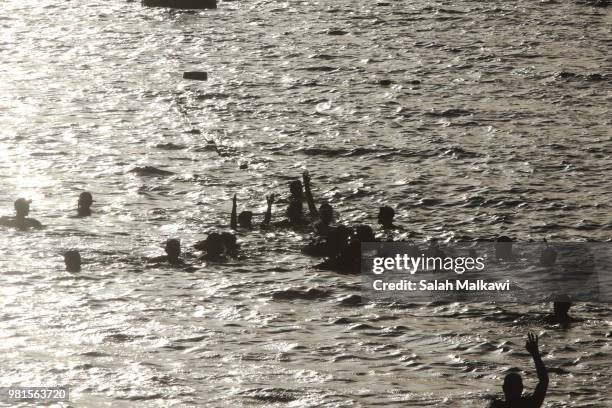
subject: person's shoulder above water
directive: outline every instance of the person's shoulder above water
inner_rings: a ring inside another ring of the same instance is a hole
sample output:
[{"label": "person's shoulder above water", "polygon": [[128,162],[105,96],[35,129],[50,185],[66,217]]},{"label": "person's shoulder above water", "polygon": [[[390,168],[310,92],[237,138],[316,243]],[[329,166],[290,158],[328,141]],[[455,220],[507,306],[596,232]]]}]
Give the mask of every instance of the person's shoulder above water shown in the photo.
[{"label": "person's shoulder above water", "polygon": [[43,226],[40,222],[35,219],[26,217],[29,215],[30,207],[31,200],[27,200],[23,198],[18,198],[14,203],[14,207],[16,214],[14,217],[10,217],[6,216],[0,218],[0,225],[11,228],[23,229],[38,228],[42,228]]},{"label": "person's shoulder above water", "polygon": [[171,265],[178,266],[183,266],[187,264],[180,258],[181,252],[180,240],[176,239],[168,239],[165,244],[165,248],[166,255],[154,257],[147,260],[148,263],[167,263]]},{"label": "person's shoulder above water", "polygon": [[29,228],[43,228],[43,224],[38,221],[38,220],[31,218],[26,218],[20,223],[20,227]]},{"label": "person's shoulder above water", "polygon": [[537,407],[534,400],[531,396],[524,396],[519,399],[512,401],[505,401],[498,399],[493,400],[489,406],[489,408],[533,408]]},{"label": "person's shoulder above water", "polygon": [[37,228],[41,228],[44,226],[40,222],[32,218],[23,218],[9,217],[5,216],[0,218],[0,226],[9,227],[7,228],[24,229]]},{"label": "person's shoulder above water", "polygon": [[310,220],[303,216],[302,203],[299,201],[291,201],[286,212],[286,219],[280,220],[281,221],[270,222],[271,217],[266,217],[266,221],[262,224],[261,228],[264,229],[285,228],[289,228],[300,231],[307,232],[312,230],[313,226]]},{"label": "person's shoulder above water", "polygon": [[383,230],[392,230],[401,231],[405,229],[401,226],[393,223],[395,214],[395,210],[391,207],[387,206],[379,207],[379,214],[378,212],[377,220]]},{"label": "person's shoulder above water", "polygon": [[89,192],[82,192],[79,197],[77,204],[77,217],[87,217],[92,215],[91,206],[94,202],[92,194]]},{"label": "person's shoulder above water", "polygon": [[568,328],[571,323],[583,322],[583,319],[574,317],[569,315],[569,311],[572,305],[572,300],[568,295],[562,294],[564,295],[558,295],[554,298],[553,309],[553,314],[549,314],[544,316],[542,320],[544,324],[553,325],[558,325],[562,328]]},{"label": "person's shoulder above water", "polygon": [[212,262],[218,262],[220,263],[225,262],[230,258],[234,258],[238,257],[239,247],[236,236],[229,232],[211,232],[205,240],[197,242],[194,246],[195,249],[203,251],[203,253],[199,258],[200,260]]},{"label": "person's shoulder above water", "polygon": [[506,402],[499,399],[494,399],[489,406],[489,408],[506,408],[507,406]]}]

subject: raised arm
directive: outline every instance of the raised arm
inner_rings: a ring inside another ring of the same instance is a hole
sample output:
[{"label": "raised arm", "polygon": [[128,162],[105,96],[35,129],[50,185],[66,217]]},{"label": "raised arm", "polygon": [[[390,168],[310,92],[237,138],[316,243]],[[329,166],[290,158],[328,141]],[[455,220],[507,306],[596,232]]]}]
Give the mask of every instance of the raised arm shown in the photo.
[{"label": "raised arm", "polygon": [[318,214],[311,191],[310,186],[310,176],[306,170],[303,174],[303,182],[305,191],[305,195],[311,217],[314,219],[318,218]]},{"label": "raised arm", "polygon": [[232,200],[232,208],[230,222],[230,228],[236,230],[237,228],[237,197],[235,193]]},{"label": "raised arm", "polygon": [[270,195],[266,197],[267,203],[267,207],[263,223],[265,225],[269,225],[271,218],[272,210],[272,206],[274,202],[274,194],[270,194]]},{"label": "raised arm", "polygon": [[547,391],[549,380],[546,368],[541,358],[538,343],[538,337],[532,333],[528,333],[528,338],[526,344],[527,351],[531,354],[535,364],[539,381],[532,397],[534,403],[534,407],[541,407],[544,401]]}]

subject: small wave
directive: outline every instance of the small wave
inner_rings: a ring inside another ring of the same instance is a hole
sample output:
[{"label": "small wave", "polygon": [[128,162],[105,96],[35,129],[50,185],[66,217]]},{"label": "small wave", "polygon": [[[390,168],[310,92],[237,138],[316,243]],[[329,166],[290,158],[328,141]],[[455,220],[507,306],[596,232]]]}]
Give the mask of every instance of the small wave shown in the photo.
[{"label": "small wave", "polygon": [[340,58],[339,56],[327,54],[314,54],[310,56],[307,58],[316,59],[328,60]]},{"label": "small wave", "polygon": [[134,401],[145,401],[159,399],[163,398],[162,394],[157,393],[157,394],[139,395],[125,396],[121,396],[121,395],[114,397],[119,400]]},{"label": "small wave", "polygon": [[338,304],[342,306],[356,306],[360,305],[364,303],[362,297],[358,295],[353,294],[341,298],[338,300]]},{"label": "small wave", "polygon": [[79,353],[80,356],[89,357],[107,357],[111,355],[97,351],[91,351],[89,352]]},{"label": "small wave", "polygon": [[239,395],[252,399],[269,403],[289,403],[296,400],[300,398],[300,393],[296,391],[279,388],[261,388],[257,389],[254,389],[241,392]]},{"label": "small wave", "polygon": [[472,115],[473,113],[472,111],[463,109],[455,108],[453,109],[448,109],[440,111],[434,110],[424,113],[425,116],[440,117],[456,117]]},{"label": "small wave", "polygon": [[354,321],[349,318],[343,317],[342,318],[338,318],[330,322],[333,325],[346,325],[354,323],[352,322]]},{"label": "small wave", "polygon": [[159,149],[166,150],[181,150],[187,148],[183,145],[179,145],[172,143],[166,143],[162,144],[157,144],[155,147]]},{"label": "small wave", "polygon": [[447,156],[457,159],[473,158],[477,158],[482,156],[481,154],[476,152],[470,151],[461,147],[453,146],[454,147],[440,149],[442,155]]},{"label": "small wave", "polygon": [[296,68],[299,70],[309,71],[318,72],[330,72],[338,70],[338,68],[337,67],[325,66],[310,66],[312,67],[308,67]]},{"label": "small wave", "polygon": [[338,29],[331,29],[326,32],[327,35],[340,36],[346,35],[350,33],[349,32],[344,30]]},{"label": "small wave", "polygon": [[293,289],[289,289],[277,291],[272,294],[272,298],[275,300],[295,300],[299,299],[308,300],[322,299],[327,297],[330,295],[328,291],[312,288],[305,290]]},{"label": "small wave", "polygon": [[605,74],[595,73],[582,74],[566,71],[561,71],[553,73],[551,77],[555,80],[568,80],[566,81],[575,80],[592,82],[607,81],[610,79]]},{"label": "small wave", "polygon": [[112,334],[104,337],[103,340],[105,342],[115,342],[120,343],[134,340],[138,338],[142,338],[144,336],[138,335],[131,335],[120,333],[116,333],[118,334]]},{"label": "small wave", "polygon": [[358,324],[351,325],[349,328],[349,330],[353,331],[366,330],[377,330],[379,329],[375,327],[367,324],[361,323],[356,323]]}]

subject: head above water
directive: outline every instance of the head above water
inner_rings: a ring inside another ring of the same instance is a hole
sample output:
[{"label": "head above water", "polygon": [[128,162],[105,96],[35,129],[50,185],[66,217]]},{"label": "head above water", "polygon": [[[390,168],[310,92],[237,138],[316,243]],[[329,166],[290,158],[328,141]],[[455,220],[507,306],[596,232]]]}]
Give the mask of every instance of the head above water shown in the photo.
[{"label": "head above water", "polygon": [[91,193],[89,192],[83,192],[79,195],[78,204],[78,208],[79,212],[88,212],[93,202],[93,197]]},{"label": "head above water", "polygon": [[25,216],[29,215],[30,207],[31,200],[27,200],[23,198],[18,198],[14,203],[14,208],[16,212],[16,216],[20,218],[27,217]]},{"label": "head above water", "polygon": [[253,213],[250,211],[242,211],[238,216],[238,222],[240,226],[240,227],[250,229],[252,228],[252,221]]},{"label": "head above water", "polygon": [[233,234],[229,232],[224,232],[220,233],[224,248],[227,252],[231,254],[236,252],[238,248],[236,235]]},{"label": "head above water", "polygon": [[82,260],[79,252],[75,250],[71,250],[64,253],[64,261],[67,271],[72,272],[78,272],[81,270],[81,266]]},{"label": "head above water", "polygon": [[224,238],[221,233],[215,232],[211,232],[208,236],[205,241],[204,247],[208,256],[221,256],[225,250]]},{"label": "head above water", "polygon": [[375,240],[375,236],[373,231],[371,227],[367,225],[357,225],[355,228],[355,233],[356,239],[360,242],[374,242]]},{"label": "head above water", "polygon": [[554,314],[558,317],[567,317],[570,309],[572,305],[571,298],[567,295],[562,295],[555,297],[553,305]]},{"label": "head above water", "polygon": [[322,222],[327,225],[331,224],[333,222],[334,218],[334,214],[333,209],[331,205],[327,203],[324,203],[320,205],[319,210],[319,217],[321,221]]},{"label": "head above water", "polygon": [[181,253],[180,241],[177,239],[168,239],[166,242],[165,247],[165,251],[167,255],[170,260],[177,260],[179,257]]},{"label": "head above water", "polygon": [[388,206],[384,206],[379,208],[378,219],[378,223],[384,226],[391,226],[393,223],[394,216],[396,211],[392,208]]},{"label": "head above water", "polygon": [[294,180],[292,181],[291,181],[289,186],[290,192],[293,197],[296,197],[301,198],[303,193],[303,186],[301,181],[299,180]]},{"label": "head above water", "polygon": [[352,230],[344,225],[339,225],[336,227],[331,229],[327,237],[327,242],[330,249],[332,253],[338,252],[347,245],[348,245],[350,236],[352,235]]},{"label": "head above water", "polygon": [[504,379],[503,390],[505,395],[506,401],[510,401],[517,400],[521,397],[524,387],[523,388],[522,378],[519,374],[515,373],[508,373]]}]

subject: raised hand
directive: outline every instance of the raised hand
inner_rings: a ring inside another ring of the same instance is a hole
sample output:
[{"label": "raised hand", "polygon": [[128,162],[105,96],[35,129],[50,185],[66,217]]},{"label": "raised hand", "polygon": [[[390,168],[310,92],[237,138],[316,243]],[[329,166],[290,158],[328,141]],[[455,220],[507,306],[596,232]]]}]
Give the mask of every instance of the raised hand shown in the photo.
[{"label": "raised hand", "polygon": [[310,184],[310,177],[308,171],[304,171],[302,175],[303,179],[303,183],[305,188],[308,188]]},{"label": "raised hand", "polygon": [[528,333],[528,338],[526,342],[526,350],[532,355],[540,354],[539,353],[538,340],[538,336],[534,334],[531,332]]},{"label": "raised hand", "polygon": [[526,342],[526,349],[531,355],[534,361],[539,381],[533,394],[532,395],[533,407],[541,407],[545,398],[547,392],[549,380],[548,373],[540,355],[538,344],[538,336],[530,332]]},{"label": "raised hand", "polygon": [[234,230],[238,228],[237,219],[237,196],[235,193],[232,199],[232,209],[230,219],[230,227]]}]

